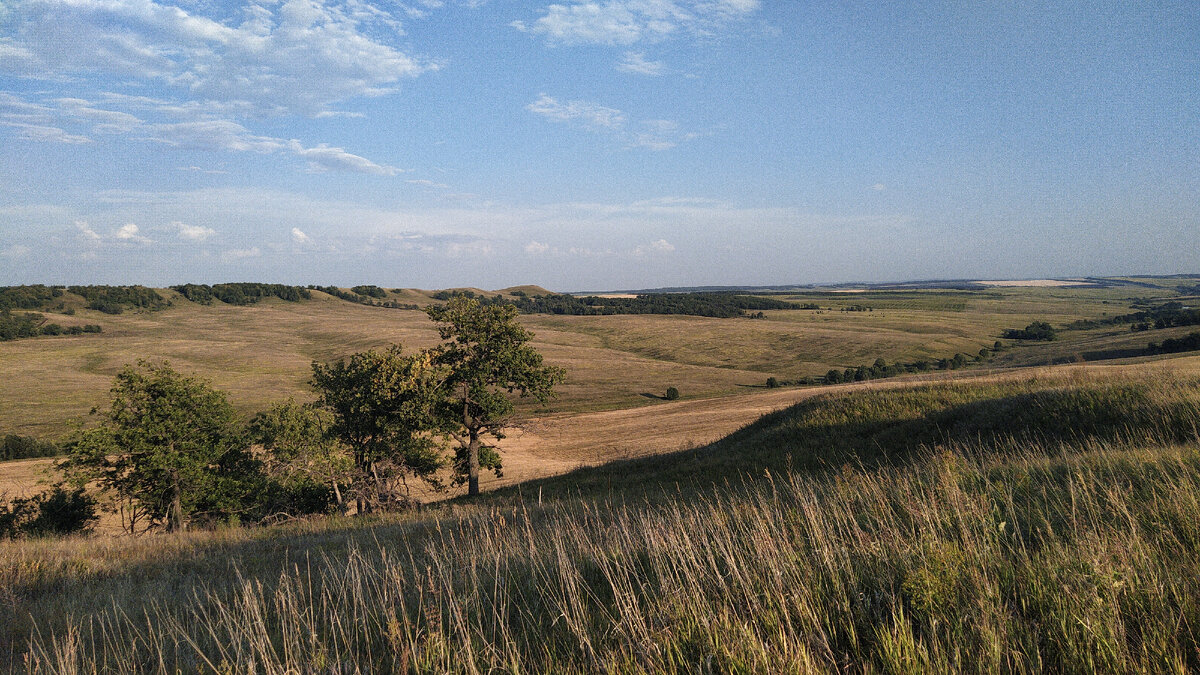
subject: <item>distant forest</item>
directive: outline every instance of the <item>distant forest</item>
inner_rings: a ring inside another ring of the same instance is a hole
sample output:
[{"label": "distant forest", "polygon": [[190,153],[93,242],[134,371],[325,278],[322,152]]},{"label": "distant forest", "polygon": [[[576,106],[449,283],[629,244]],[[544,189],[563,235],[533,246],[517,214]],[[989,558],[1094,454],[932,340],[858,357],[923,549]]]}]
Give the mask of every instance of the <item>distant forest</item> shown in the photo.
[{"label": "distant forest", "polygon": [[528,314],[579,315],[653,314],[668,315],[687,315],[722,318],[745,317],[762,318],[761,310],[800,309],[799,305],[787,301],[723,292],[669,293],[645,294],[630,298],[590,296],[579,297],[561,294],[529,296],[517,291],[510,299],[503,296],[480,296],[470,291],[442,291],[432,296],[439,300],[447,300],[456,295],[478,297],[484,304],[510,304],[516,306],[520,312]]}]

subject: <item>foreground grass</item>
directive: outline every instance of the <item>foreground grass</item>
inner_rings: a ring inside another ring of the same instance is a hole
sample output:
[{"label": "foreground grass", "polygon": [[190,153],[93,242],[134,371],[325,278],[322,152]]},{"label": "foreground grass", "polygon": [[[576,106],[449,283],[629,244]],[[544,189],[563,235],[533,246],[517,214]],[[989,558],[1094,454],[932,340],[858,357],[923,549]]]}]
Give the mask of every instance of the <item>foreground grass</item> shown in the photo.
[{"label": "foreground grass", "polygon": [[[1200,527],[1200,382],[1159,377],[955,384],[827,397],[776,413],[719,443],[671,458],[652,458],[573,474],[541,485],[552,499],[541,506],[512,492],[381,521],[337,520],[278,528],[128,539],[21,542],[0,546],[0,582],[17,619],[6,634],[9,666],[28,672],[590,672],[960,672],[1184,672],[1200,668]],[[629,478],[629,489],[608,493],[612,470]]]}]

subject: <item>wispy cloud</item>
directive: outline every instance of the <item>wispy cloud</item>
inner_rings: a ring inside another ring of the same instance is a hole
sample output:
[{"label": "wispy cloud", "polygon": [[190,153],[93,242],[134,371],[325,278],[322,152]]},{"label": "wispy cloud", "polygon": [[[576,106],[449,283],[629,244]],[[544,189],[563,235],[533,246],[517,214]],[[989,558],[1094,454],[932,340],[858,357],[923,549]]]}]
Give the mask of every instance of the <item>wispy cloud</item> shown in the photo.
[{"label": "wispy cloud", "polygon": [[[30,124],[28,120],[73,127],[99,134],[121,134],[131,138],[177,147],[227,152],[292,155],[305,161],[310,172],[339,171],[379,175],[395,175],[400,169],[372,161],[341,148],[323,144],[308,146],[296,139],[286,139],[255,134],[238,122],[229,119],[207,118],[205,113],[194,110],[177,110],[174,105],[152,99],[107,95],[102,103],[76,98],[61,98],[33,103],[8,92],[0,92],[0,125],[18,128],[23,135],[32,139],[70,143],[91,143],[92,139],[54,126]],[[200,117],[184,121],[168,122],[148,121],[135,115],[105,106],[125,105],[147,114]],[[220,173],[188,166],[185,170]]]},{"label": "wispy cloud", "polygon": [[572,101],[560,102],[553,97],[542,93],[537,100],[526,106],[529,111],[555,121],[570,121],[577,122],[588,128],[610,130],[618,130],[624,127],[626,120],[624,113],[620,110],[585,101]]},{"label": "wispy cloud", "polygon": [[660,61],[647,61],[643,52],[638,52],[626,51],[623,60],[617,64],[616,69],[620,71],[637,74],[651,76],[660,76],[666,72],[666,64]]},{"label": "wispy cloud", "polygon": [[16,0],[6,4],[5,11],[15,31],[0,45],[0,71],[19,76],[57,79],[66,76],[114,76],[158,83],[201,100],[248,102],[263,114],[281,111],[317,116],[337,101],[385,93],[402,80],[439,67],[436,63],[410,56],[381,37],[399,34],[400,22],[378,5],[355,1],[287,0],[278,4],[251,4],[243,9],[241,23],[225,22],[203,15],[200,4],[174,5],[148,0],[79,1],[75,0]]},{"label": "wispy cloud", "polygon": [[251,248],[239,249],[231,249],[222,252],[221,259],[225,262],[232,262],[252,258],[260,257],[262,253],[260,248],[256,246]]},{"label": "wispy cloud", "polygon": [[631,45],[640,42],[655,42],[679,35],[708,36],[724,30],[732,23],[745,18],[759,9],[759,0],[607,0],[602,2],[577,0],[569,3],[548,5],[534,22],[514,21],[510,25],[520,31],[542,36],[549,44],[567,44]]},{"label": "wispy cloud", "polygon": [[644,120],[630,126],[624,111],[586,101],[561,101],[542,93],[537,100],[529,104],[526,109],[551,121],[573,123],[594,132],[606,134],[618,139],[628,147],[642,147],[654,150],[665,150],[676,146],[681,142],[698,137],[697,133],[681,131],[677,122],[666,120]]}]

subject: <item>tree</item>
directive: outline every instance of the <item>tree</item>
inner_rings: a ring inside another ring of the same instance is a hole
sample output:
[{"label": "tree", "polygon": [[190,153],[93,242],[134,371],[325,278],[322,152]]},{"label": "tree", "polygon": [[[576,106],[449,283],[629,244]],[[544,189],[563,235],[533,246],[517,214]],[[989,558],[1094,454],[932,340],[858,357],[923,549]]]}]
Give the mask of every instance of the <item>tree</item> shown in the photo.
[{"label": "tree", "polygon": [[502,468],[500,458],[494,447],[483,441],[487,435],[497,440],[503,439],[503,428],[509,423],[514,412],[513,394],[545,402],[552,396],[553,386],[563,380],[565,373],[561,368],[544,365],[542,356],[529,343],[533,335],[516,322],[517,308],[511,305],[481,304],[478,299],[455,295],[446,305],[431,306],[426,310],[431,319],[437,323],[440,336],[445,342],[433,351],[434,362],[445,369],[442,384],[443,401],[439,407],[443,430],[458,443],[454,463],[458,484],[465,478],[470,495],[478,494],[480,468],[490,469],[499,477]]},{"label": "tree", "polygon": [[673,401],[679,399],[680,395],[679,391],[676,387],[672,386],[666,389],[664,399]]},{"label": "tree", "polygon": [[[261,445],[266,452],[264,463],[267,474],[295,501],[299,497],[314,492],[310,488],[320,485],[326,492],[325,505],[331,493],[338,511],[344,514],[348,509],[342,490],[355,465],[347,447],[330,433],[335,420],[329,411],[312,405],[301,405],[290,399],[256,415],[249,427],[252,440]],[[295,508],[291,511],[310,512],[309,508]]]},{"label": "tree", "polygon": [[349,447],[355,469],[353,487],[359,513],[399,503],[407,503],[407,476],[415,476],[438,488],[437,472],[443,465],[441,450],[434,432],[438,430],[437,404],[440,393],[438,374],[428,351],[406,356],[398,344],[381,352],[373,350],[354,354],[347,359],[327,365],[314,362],[312,383],[320,395],[319,404],[332,413],[331,433]]},{"label": "tree", "polygon": [[211,388],[206,382],[177,373],[166,363],[156,364],[140,361],[138,367],[126,366],[116,377],[111,391],[111,403],[98,427],[83,434],[74,444],[62,467],[78,486],[94,480],[133,508],[128,527],[134,529],[139,519],[164,525],[168,531],[184,530],[192,519],[230,519],[238,517],[253,501],[262,477],[257,461],[251,456],[242,426],[224,394]]}]

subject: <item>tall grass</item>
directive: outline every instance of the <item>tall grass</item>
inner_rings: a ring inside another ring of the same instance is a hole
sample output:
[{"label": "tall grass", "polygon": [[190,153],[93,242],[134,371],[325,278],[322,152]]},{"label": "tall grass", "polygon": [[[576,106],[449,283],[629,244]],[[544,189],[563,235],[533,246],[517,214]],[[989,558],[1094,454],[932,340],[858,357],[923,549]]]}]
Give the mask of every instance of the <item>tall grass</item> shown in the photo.
[{"label": "tall grass", "polygon": [[[455,672],[565,673],[617,672],[1186,672],[1200,669],[1200,446],[1186,432],[1195,412],[1195,382],[1086,382],[961,391],[939,387],[843,397],[776,414],[718,445],[700,450],[693,481],[668,481],[654,490],[608,494],[592,491],[539,506],[506,496],[368,524],[345,521],[268,530],[142,539],[90,555],[80,551],[90,541],[25,543],[1,550],[0,569],[13,569],[16,556],[50,561],[41,575],[14,577],[13,602],[30,615],[10,658],[12,669],[38,673],[183,671],[250,673]],[[1054,435],[1054,422],[1004,430],[988,421],[997,411],[984,400],[1025,409],[1074,409],[1095,423]],[[792,453],[826,447],[839,437],[825,463],[784,468],[759,462],[771,443]],[[735,454],[744,449],[743,476],[722,481],[715,457]],[[864,442],[862,462],[836,463],[853,444]],[[1097,401],[1117,402],[1129,416],[1110,416]],[[574,476],[566,485],[588,491],[586,476]]]}]

